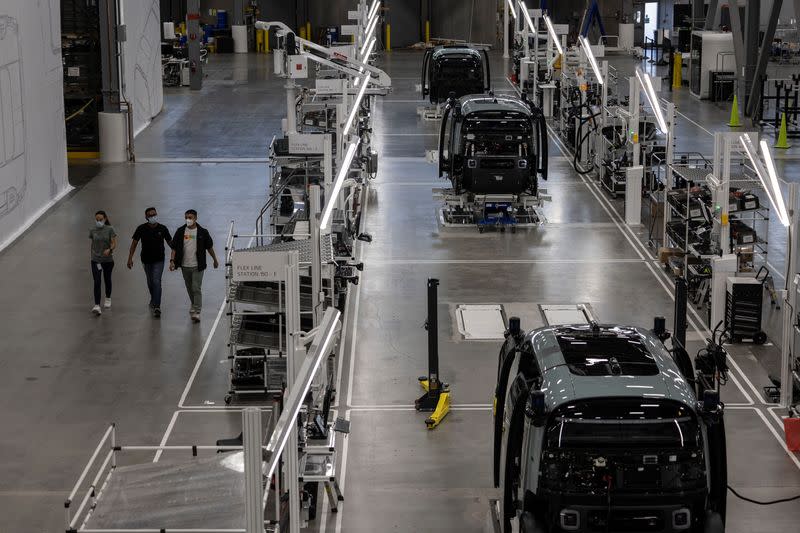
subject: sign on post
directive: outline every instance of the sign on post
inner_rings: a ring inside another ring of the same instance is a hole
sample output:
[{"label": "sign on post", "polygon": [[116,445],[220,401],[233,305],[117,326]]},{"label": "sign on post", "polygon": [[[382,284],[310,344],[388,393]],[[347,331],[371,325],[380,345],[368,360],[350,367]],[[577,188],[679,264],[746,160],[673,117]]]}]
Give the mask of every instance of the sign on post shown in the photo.
[{"label": "sign on post", "polygon": [[232,282],[260,281],[284,281],[286,276],[287,256],[286,252],[237,251],[236,251],[231,254],[232,270]]}]

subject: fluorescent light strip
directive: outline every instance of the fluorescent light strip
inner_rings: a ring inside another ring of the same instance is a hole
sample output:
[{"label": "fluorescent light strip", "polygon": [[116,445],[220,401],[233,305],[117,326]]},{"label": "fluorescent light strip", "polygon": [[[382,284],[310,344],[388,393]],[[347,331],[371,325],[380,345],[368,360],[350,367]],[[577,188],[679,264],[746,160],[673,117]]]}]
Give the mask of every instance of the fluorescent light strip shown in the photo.
[{"label": "fluorescent light strip", "polygon": [[374,0],[372,5],[368,13],[367,20],[370,20],[377,12],[381,3],[379,0]]},{"label": "fluorescent light strip", "polygon": [[[303,384],[302,392],[298,398],[305,398],[308,394],[322,361],[329,350],[331,342],[335,335],[336,331],[336,327],[331,327],[328,331],[326,336],[320,345],[318,353],[322,355],[315,357],[313,367],[309,374],[309,379]],[[265,479],[270,479],[274,473],[279,462],[277,459],[283,452],[292,430],[282,432],[280,436],[280,440],[272,451],[273,455],[268,464],[270,467]],[[292,427],[294,425],[303,405],[303,401],[299,401],[291,413],[291,417],[285,418]],[[334,320],[339,320],[339,312],[331,313],[331,316],[335,316]],[[266,502],[267,494],[264,494],[264,501]],[[272,444],[272,439],[267,445]],[[326,313],[330,313],[330,308]],[[325,320],[323,316],[323,325]]]},{"label": "fluorescent light strip", "polygon": [[776,201],[780,220],[783,225],[787,227],[789,226],[789,215],[787,211],[781,190],[773,160],[766,140],[760,140],[760,146],[773,190],[773,195]]},{"label": "fluorescent light strip", "polygon": [[765,177],[765,169],[759,157],[756,149],[751,140],[747,134],[742,134],[739,138],[740,143],[751,162],[764,190],[768,197],[770,204],[774,207],[777,212],[778,218],[783,225],[788,227],[788,216],[784,219],[780,209],[780,205],[776,200],[772,192],[772,188],[768,183]]},{"label": "fluorescent light strip", "polygon": [[520,1],[520,4],[522,12],[531,32],[536,36],[537,32],[529,13],[528,9],[524,1]]},{"label": "fluorescent light strip", "polygon": [[[370,42],[361,59],[361,63],[366,63],[373,49],[377,39],[373,37]],[[354,87],[358,87],[362,79],[357,77],[354,83]],[[363,67],[359,67],[359,73],[363,73],[364,69]],[[365,79],[369,77],[368,74]]]},{"label": "fluorescent light strip", "polygon": [[548,31],[554,43],[559,54],[563,55],[563,50],[559,41],[558,35],[556,33],[548,15],[544,14],[543,17]]},{"label": "fluorescent light strip", "polygon": [[511,14],[514,19],[515,21],[517,17],[517,16],[515,12],[514,6],[512,2],[512,0],[507,0],[507,4]]},{"label": "fluorescent light strip", "polygon": [[369,84],[367,81],[368,76],[361,78],[357,78],[357,80],[363,80],[364,82],[356,96],[353,106],[343,128],[342,133],[343,139],[348,135],[357,114],[365,92]]},{"label": "fluorescent light strip", "polygon": [[668,128],[652,83],[649,76],[640,69],[642,68],[637,67],[635,73],[642,89],[655,115],[657,124],[660,131],[665,134],[668,132]]},{"label": "fluorescent light strip", "polygon": [[367,24],[367,29],[365,33],[365,43],[362,47],[363,51],[363,46],[367,46],[366,45],[376,28],[379,17],[375,17]]},{"label": "fluorescent light strip", "polygon": [[320,225],[321,230],[327,230],[337,198],[341,190],[344,181],[350,169],[355,153],[360,142],[359,138],[349,145],[336,177],[333,188],[328,195],[326,190],[325,198],[326,203]]},{"label": "fluorescent light strip", "polygon": [[592,69],[600,85],[604,84],[603,76],[595,57],[590,44],[585,36],[580,36],[579,41],[585,54],[588,59]]}]

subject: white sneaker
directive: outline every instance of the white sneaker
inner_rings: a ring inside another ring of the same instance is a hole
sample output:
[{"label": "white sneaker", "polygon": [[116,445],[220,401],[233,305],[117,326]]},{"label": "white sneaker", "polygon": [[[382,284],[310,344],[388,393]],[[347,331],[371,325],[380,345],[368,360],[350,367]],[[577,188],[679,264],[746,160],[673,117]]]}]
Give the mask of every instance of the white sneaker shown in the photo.
[{"label": "white sneaker", "polygon": [[111,300],[110,298],[106,298],[104,302],[104,306],[106,309],[110,309],[111,307]]},{"label": "white sneaker", "polygon": [[96,305],[92,308],[92,312],[97,316],[101,315],[102,313],[101,307],[98,305]]}]

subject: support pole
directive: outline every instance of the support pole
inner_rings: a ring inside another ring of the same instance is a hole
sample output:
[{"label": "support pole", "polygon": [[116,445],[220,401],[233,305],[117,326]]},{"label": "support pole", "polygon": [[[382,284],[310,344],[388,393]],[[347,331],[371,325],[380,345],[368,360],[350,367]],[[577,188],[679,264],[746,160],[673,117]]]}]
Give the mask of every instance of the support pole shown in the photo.
[{"label": "support pole", "polygon": [[[735,75],[739,83],[740,88],[743,89],[744,85],[744,43],[742,33],[743,32],[740,14],[738,6],[734,5],[729,9],[732,28],[732,37],[733,41],[736,67]],[[740,99],[744,102],[744,92],[739,92]]]},{"label": "support pole", "polygon": [[[286,395],[290,394],[296,382],[297,372],[301,365],[300,356],[304,355],[297,342],[296,335],[300,333],[299,268],[299,256],[297,251],[289,253],[289,260],[286,269],[286,329],[287,351],[287,382]],[[297,423],[293,423],[285,450],[285,460],[286,486],[289,493],[289,533],[301,533],[301,512],[299,470],[298,437]]]},{"label": "support pole", "polygon": [[504,0],[503,5],[503,25],[504,29],[503,38],[503,58],[509,58],[509,9],[508,2]]},{"label": "support pole", "polygon": [[320,228],[319,214],[321,213],[321,208],[320,185],[311,185],[309,188],[309,201],[310,205],[309,220],[312,248],[311,278],[312,282],[312,295],[313,327],[318,326],[322,317],[323,307],[321,304],[323,300],[322,289],[322,276]]},{"label": "support pole", "polygon": [[190,74],[190,90],[197,91],[202,89],[203,70],[200,55],[201,40],[200,17],[200,0],[187,0],[187,30],[188,54]]},{"label": "support pole", "polygon": [[[704,25],[704,30],[713,30],[716,17],[719,5],[719,0],[709,0],[708,9],[705,20]],[[733,4],[732,8],[736,8],[736,0],[730,3]]]},{"label": "support pole", "polygon": [[687,315],[688,289],[688,283],[684,277],[678,277],[675,282],[675,297],[674,318],[673,341],[680,345],[683,350],[686,346],[686,334],[688,326]]},{"label": "support pole", "polygon": [[758,59],[758,55],[760,40],[760,20],[761,0],[748,0],[745,9],[745,18],[743,28],[744,57],[743,68],[744,88],[743,86],[745,116],[747,114],[748,104],[753,84],[756,79],[754,75]]},{"label": "support pole", "polygon": [[416,411],[431,412],[430,416],[426,418],[425,422],[427,429],[433,429],[438,426],[448,413],[450,409],[450,391],[448,385],[442,383],[439,376],[438,331],[438,314],[437,310],[438,300],[438,290],[439,280],[431,278],[428,282],[428,316],[425,327],[428,331],[428,376],[419,377],[420,384],[426,392],[414,402]]},{"label": "support pole", "polygon": [[429,390],[441,390],[441,384],[439,378],[438,328],[438,290],[439,280],[432,278],[428,280],[428,295],[427,310],[428,314],[426,328],[428,332],[429,372]]},{"label": "support pole", "polygon": [[782,0],[774,0],[765,32],[753,74],[753,76],[748,85],[751,85],[746,107],[745,115],[749,117],[753,116],[757,107],[760,102],[762,83],[753,83],[761,79],[766,73],[766,69],[770,56],[772,43],[776,29],[782,6]]},{"label": "support pole", "polygon": [[260,410],[254,407],[247,407],[242,411],[243,445],[245,485],[245,525],[247,533],[263,533],[264,513],[262,505],[263,495],[262,454],[262,441],[261,414]]},{"label": "support pole", "polygon": [[798,357],[800,346],[795,346],[794,340],[800,336],[796,332],[795,319],[800,303],[800,288],[795,282],[798,271],[800,238],[800,217],[798,217],[798,184],[790,181],[787,197],[787,206],[790,213],[791,221],[788,231],[787,248],[791,248],[791,253],[787,257],[786,284],[785,299],[782,312],[783,316],[783,336],[781,346],[781,389],[780,404],[782,408],[787,408],[794,403],[794,364]]},{"label": "support pole", "polygon": [[287,117],[287,134],[293,134],[297,132],[297,122],[295,105],[296,95],[296,87],[293,81],[287,78],[285,87],[286,91]]}]

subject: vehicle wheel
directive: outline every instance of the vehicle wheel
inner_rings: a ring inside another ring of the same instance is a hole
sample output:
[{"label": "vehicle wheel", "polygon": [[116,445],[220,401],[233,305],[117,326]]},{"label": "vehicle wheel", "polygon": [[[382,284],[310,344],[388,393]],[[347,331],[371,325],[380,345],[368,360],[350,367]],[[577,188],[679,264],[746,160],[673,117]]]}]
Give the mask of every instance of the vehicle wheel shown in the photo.
[{"label": "vehicle wheel", "polygon": [[764,332],[760,331],[754,335],[753,340],[754,343],[760,345],[765,343],[767,339],[767,335]]},{"label": "vehicle wheel", "polygon": [[519,518],[519,529],[520,533],[546,533],[545,529],[538,523],[532,513],[526,511],[521,514]]},{"label": "vehicle wheel", "polygon": [[725,529],[725,526],[719,513],[710,511],[706,513],[706,518],[703,533],[724,533]]}]

